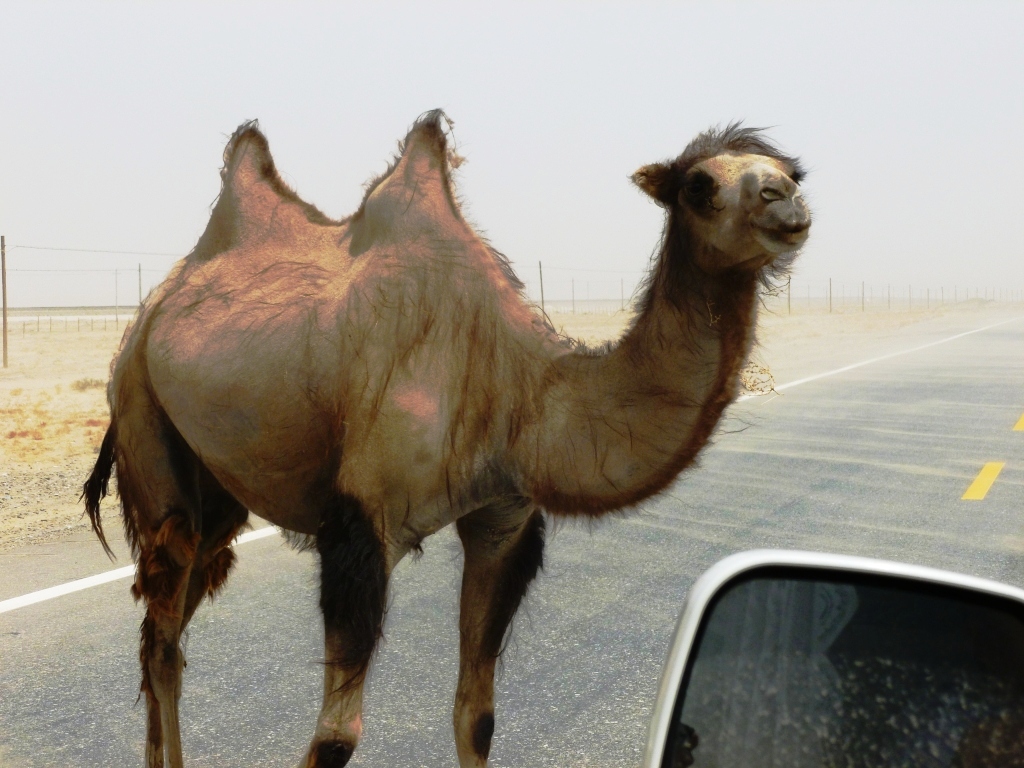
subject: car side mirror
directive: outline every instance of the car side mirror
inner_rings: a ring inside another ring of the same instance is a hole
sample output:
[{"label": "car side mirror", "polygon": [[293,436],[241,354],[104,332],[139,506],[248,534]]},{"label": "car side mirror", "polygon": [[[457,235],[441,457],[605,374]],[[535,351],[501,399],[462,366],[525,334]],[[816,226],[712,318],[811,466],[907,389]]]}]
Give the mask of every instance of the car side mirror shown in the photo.
[{"label": "car side mirror", "polygon": [[661,682],[643,765],[647,768],[819,768],[823,766],[945,766],[963,768],[1024,765],[1024,590],[993,582],[922,567],[839,555],[764,550],[733,555],[713,566],[695,584],[687,597]]}]

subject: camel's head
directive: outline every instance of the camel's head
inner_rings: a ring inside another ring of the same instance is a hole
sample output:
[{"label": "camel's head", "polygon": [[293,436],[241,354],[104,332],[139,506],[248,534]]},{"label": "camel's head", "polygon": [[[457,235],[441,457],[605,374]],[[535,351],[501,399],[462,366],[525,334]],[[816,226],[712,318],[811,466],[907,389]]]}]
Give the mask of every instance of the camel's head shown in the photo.
[{"label": "camel's head", "polygon": [[799,186],[804,174],[797,159],[782,155],[759,131],[734,124],[722,130],[711,130],[700,134],[675,161],[644,166],[632,176],[638,186],[666,208],[670,219],[668,235],[686,238],[689,253],[698,266],[708,272],[716,272],[733,267],[755,269],[771,264],[778,256],[796,252],[807,239],[811,218]]}]

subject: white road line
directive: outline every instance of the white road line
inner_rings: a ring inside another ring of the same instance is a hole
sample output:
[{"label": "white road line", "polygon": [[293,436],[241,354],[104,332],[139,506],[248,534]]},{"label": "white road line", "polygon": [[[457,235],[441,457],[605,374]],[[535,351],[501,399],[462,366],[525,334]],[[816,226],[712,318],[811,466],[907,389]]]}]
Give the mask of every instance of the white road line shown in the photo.
[{"label": "white road line", "polygon": [[[135,576],[135,565],[115,569],[91,576],[5,600],[0,601],[0,614],[113,581]],[[242,534],[234,542],[235,546],[276,534],[280,530],[273,526],[269,526]]]},{"label": "white road line", "polygon": [[[994,328],[998,326],[1024,319],[1024,317],[1015,317],[976,329],[908,349],[895,352],[869,359],[829,371],[788,382],[774,387],[774,391],[778,392],[807,383],[836,375],[868,365],[896,357],[909,354]],[[742,401],[761,398],[770,393],[764,395],[754,394],[741,395],[737,400]]]}]

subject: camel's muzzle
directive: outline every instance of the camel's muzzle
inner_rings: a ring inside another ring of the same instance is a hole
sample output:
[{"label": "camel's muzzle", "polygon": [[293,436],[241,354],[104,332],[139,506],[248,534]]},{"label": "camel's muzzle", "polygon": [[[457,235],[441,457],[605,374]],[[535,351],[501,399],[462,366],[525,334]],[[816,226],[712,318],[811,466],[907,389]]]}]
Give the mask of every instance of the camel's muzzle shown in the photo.
[{"label": "camel's muzzle", "polygon": [[757,239],[769,252],[778,253],[794,250],[802,246],[808,236],[811,223],[811,216],[801,195],[797,194],[791,197],[772,200],[760,211],[751,217],[751,223],[754,227]]}]

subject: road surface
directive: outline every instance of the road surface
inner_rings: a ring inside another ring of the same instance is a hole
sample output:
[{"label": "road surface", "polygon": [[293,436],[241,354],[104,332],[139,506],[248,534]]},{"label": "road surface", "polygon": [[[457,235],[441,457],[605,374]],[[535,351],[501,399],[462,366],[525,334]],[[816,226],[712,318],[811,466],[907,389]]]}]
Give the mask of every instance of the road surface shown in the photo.
[{"label": "road surface", "polygon": [[[802,363],[805,374],[892,353],[891,357],[781,390],[784,394],[737,402],[697,468],[637,513],[588,529],[568,523],[550,535],[545,568],[517,619],[497,688],[497,725],[492,766],[620,768],[639,764],[660,669],[683,598],[695,578],[716,560],[738,550],[766,547],[815,549],[901,560],[974,574],[1024,586],[1024,425],[1014,430],[1024,411],[1024,318],[944,341],[987,323],[962,316],[859,350],[837,350]],[[274,535],[238,547],[240,562],[221,598],[201,608],[189,631],[182,714],[185,760],[191,766],[289,766],[297,763],[312,732],[321,694],[321,632],[316,605],[316,567],[312,555],[292,552]],[[144,705],[136,705],[138,609],[123,579],[0,614],[0,766],[142,766]],[[394,576],[385,640],[372,671],[364,715],[365,735],[352,766],[423,766],[456,765],[449,718],[457,672],[457,600],[461,554],[456,537],[445,531],[426,541],[424,557],[403,562]],[[28,547],[0,555],[0,601],[127,563],[108,564],[92,540]],[[961,499],[986,464],[1004,465],[982,500]]]}]

